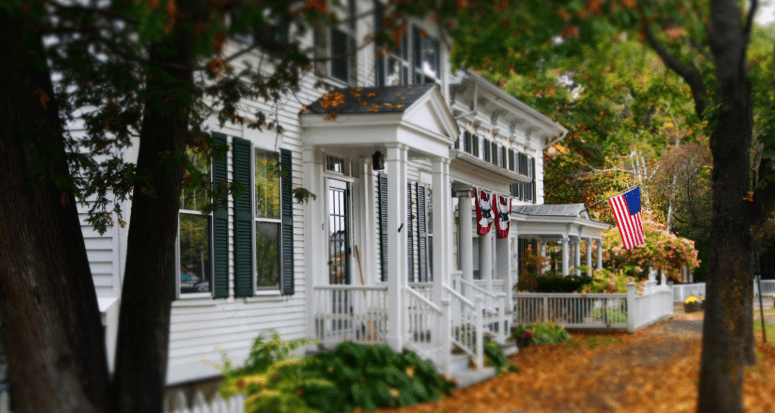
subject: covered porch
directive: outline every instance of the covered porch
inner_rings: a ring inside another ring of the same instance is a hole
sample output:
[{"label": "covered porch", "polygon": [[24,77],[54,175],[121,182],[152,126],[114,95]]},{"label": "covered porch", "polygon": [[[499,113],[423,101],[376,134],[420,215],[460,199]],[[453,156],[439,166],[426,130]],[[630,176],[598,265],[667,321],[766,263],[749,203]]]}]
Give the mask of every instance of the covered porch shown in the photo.
[{"label": "covered porch", "polygon": [[[561,246],[560,261],[556,272],[561,275],[582,275],[579,268],[582,264],[595,269],[601,269],[603,264],[602,243],[603,231],[609,230],[609,225],[591,218],[585,208],[584,204],[527,205],[520,205],[513,208],[512,222],[519,236],[534,241],[536,253],[547,256],[546,245],[550,242],[556,242]],[[583,242],[585,246],[584,251],[580,248]],[[593,243],[597,252],[593,254]]]}]

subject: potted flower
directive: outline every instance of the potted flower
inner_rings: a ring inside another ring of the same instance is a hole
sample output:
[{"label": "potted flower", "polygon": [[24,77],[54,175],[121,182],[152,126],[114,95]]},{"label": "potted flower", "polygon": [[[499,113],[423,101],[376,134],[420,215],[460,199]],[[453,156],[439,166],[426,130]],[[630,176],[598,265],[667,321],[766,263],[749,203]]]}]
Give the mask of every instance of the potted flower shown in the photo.
[{"label": "potted flower", "polygon": [[700,310],[704,310],[705,308],[705,303],[706,299],[705,299],[704,295],[700,295],[699,303],[700,305]]},{"label": "potted flower", "polygon": [[684,303],[684,307],[685,313],[690,313],[695,312],[700,310],[700,304],[697,298],[693,296],[691,296],[686,299]]},{"label": "potted flower", "polygon": [[514,331],[512,335],[516,342],[519,349],[523,349],[525,347],[529,345],[532,337],[532,332],[522,325],[520,324]]}]

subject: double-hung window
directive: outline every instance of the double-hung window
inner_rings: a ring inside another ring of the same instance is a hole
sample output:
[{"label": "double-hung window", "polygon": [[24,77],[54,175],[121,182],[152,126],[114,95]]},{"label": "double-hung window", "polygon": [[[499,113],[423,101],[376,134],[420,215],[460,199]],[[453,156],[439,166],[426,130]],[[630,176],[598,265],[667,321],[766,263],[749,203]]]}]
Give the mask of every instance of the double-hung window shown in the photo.
[{"label": "double-hung window", "polygon": [[[181,194],[181,201],[179,213],[178,252],[178,283],[180,295],[190,295],[198,293],[210,295],[212,290],[212,220],[212,216],[201,214],[201,208],[210,202],[203,188],[184,188]],[[189,151],[188,156],[199,171],[209,175],[208,161],[199,154]]]},{"label": "double-hung window", "polygon": [[255,161],[254,171],[255,233],[255,280],[256,290],[276,290],[280,288],[282,222],[281,209],[281,174],[277,172],[277,166],[276,154],[256,149],[254,157]]},{"label": "double-hung window", "polygon": [[489,162],[491,162],[492,157],[491,150],[491,143],[487,140],[485,138],[484,143],[484,152],[483,157],[484,155],[484,161]]},{"label": "double-hung window", "polygon": [[430,36],[418,27],[414,27],[413,32],[414,64],[414,84],[441,83],[441,73],[440,44],[438,39]]},{"label": "double-hung window", "polygon": [[494,141],[490,143],[491,145],[491,163],[496,166],[499,165],[499,151],[498,144]]}]

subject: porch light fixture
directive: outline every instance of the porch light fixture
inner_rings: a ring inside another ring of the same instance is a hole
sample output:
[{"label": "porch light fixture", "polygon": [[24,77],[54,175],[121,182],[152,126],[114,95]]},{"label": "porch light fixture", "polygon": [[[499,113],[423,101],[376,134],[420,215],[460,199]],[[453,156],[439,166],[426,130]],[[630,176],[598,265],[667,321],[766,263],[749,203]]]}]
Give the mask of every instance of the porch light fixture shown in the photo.
[{"label": "porch light fixture", "polygon": [[384,156],[378,149],[372,156],[372,162],[373,170],[383,170],[384,168]]}]

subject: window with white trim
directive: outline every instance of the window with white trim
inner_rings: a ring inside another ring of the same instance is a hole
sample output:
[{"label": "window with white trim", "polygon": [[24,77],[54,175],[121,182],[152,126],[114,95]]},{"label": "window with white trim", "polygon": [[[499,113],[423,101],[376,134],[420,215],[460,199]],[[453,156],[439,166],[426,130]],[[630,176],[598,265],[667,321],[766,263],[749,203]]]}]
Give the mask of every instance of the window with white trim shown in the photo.
[{"label": "window with white trim", "polygon": [[257,149],[254,153],[255,167],[254,165],[255,238],[255,281],[257,290],[275,290],[280,288],[281,260],[281,253],[280,249],[282,233],[281,200],[281,176],[277,172],[277,154]]},{"label": "window with white trim", "polygon": [[[212,289],[212,224],[212,214],[205,215],[201,213],[201,208],[210,202],[204,188],[189,189],[184,188],[181,193],[181,201],[180,205],[177,244],[178,270],[178,290],[180,294],[211,293]],[[197,169],[209,175],[208,162],[201,154],[197,154],[192,151],[188,151],[188,155]]]}]

